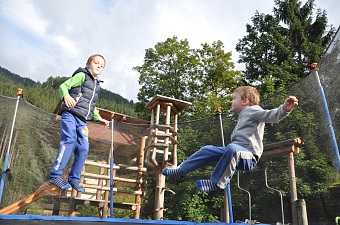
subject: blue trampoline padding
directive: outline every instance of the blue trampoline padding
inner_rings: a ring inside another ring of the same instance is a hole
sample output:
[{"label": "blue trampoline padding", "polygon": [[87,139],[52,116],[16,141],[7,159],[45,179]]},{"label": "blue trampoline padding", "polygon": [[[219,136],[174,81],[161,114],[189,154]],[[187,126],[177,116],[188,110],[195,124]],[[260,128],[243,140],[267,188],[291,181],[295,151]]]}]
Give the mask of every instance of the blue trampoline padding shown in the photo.
[{"label": "blue trampoline padding", "polygon": [[[75,224],[81,224],[88,225],[90,221],[92,225],[94,221],[99,225],[136,225],[145,224],[164,225],[225,225],[229,224],[232,225],[236,225],[247,224],[245,223],[236,223],[214,222],[202,222],[202,223],[186,221],[166,220],[153,220],[137,219],[115,218],[103,218],[103,219],[95,217],[80,217],[52,216],[45,216],[30,214],[28,215],[0,215],[0,225],[3,224],[32,224],[36,225],[40,224],[39,221],[43,224],[59,224],[57,221],[60,221],[60,224],[70,224],[70,225]],[[29,221],[33,222],[35,223],[29,223]],[[264,225],[270,225],[268,224],[261,224]],[[6,221],[6,223],[2,223]],[[25,223],[22,221],[26,221]]]}]

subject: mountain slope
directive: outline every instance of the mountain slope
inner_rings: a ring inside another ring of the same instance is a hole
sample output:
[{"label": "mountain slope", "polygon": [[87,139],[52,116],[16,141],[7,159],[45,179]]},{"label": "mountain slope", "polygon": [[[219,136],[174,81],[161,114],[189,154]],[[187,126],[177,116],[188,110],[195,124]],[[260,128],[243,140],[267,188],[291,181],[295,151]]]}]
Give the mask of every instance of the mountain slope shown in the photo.
[{"label": "mountain slope", "polygon": [[[12,97],[15,97],[18,86],[24,90],[24,96],[25,100],[36,106],[45,110],[49,112],[53,112],[59,101],[59,93],[58,89],[60,84],[65,81],[69,77],[49,77],[46,82],[40,83],[41,82],[36,82],[29,78],[22,77],[19,75],[15,74],[4,68],[0,67],[0,95]],[[102,88],[99,96],[99,100],[97,104],[98,107],[132,116],[136,116],[136,113],[134,111],[134,103],[124,98],[120,95],[112,92],[103,88]]]}]

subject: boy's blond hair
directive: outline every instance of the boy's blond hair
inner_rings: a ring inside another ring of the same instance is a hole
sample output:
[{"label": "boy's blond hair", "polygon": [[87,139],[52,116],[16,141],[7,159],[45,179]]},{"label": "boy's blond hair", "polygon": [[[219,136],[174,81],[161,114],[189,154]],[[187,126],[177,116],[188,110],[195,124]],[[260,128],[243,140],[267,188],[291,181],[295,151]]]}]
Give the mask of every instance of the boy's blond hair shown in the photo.
[{"label": "boy's blond hair", "polygon": [[251,106],[252,105],[258,105],[260,101],[260,96],[258,90],[256,88],[249,86],[242,86],[235,89],[234,93],[235,92],[236,92],[240,95],[242,100],[246,99],[246,97],[249,101]]},{"label": "boy's blond hair", "polygon": [[106,61],[104,57],[100,54],[94,54],[90,56],[87,61],[86,65],[87,65],[92,61],[94,57],[98,56],[102,58],[104,61],[104,68],[106,64]]}]

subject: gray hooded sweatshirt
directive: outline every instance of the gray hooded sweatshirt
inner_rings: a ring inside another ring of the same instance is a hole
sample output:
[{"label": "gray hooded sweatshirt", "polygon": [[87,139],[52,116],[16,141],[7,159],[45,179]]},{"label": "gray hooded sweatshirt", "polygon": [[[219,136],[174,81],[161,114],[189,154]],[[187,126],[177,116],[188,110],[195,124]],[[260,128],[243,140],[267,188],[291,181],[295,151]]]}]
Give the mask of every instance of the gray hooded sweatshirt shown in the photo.
[{"label": "gray hooded sweatshirt", "polygon": [[239,113],[238,121],[231,135],[231,143],[239,145],[247,149],[253,153],[259,160],[263,152],[263,139],[265,123],[277,123],[290,113],[285,111],[283,105],[282,105],[277,108],[269,110],[264,110],[258,105],[253,105]]}]

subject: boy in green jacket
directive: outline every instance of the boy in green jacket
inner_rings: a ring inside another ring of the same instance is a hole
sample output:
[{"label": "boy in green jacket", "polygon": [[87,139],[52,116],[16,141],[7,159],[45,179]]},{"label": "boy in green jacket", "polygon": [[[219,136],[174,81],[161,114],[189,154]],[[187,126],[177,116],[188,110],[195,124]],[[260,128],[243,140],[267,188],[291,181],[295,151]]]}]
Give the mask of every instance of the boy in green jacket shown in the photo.
[{"label": "boy in green jacket", "polygon": [[[101,117],[95,106],[99,94],[101,81],[98,77],[104,69],[106,62],[103,56],[98,54],[94,54],[89,57],[86,64],[86,67],[77,69],[70,78],[60,85],[59,89],[61,98],[63,101],[61,108],[61,113],[62,117],[61,122],[61,140],[57,156],[49,175],[49,182],[55,185],[61,189],[67,189],[72,187],[79,192],[83,192],[84,188],[80,187],[79,184],[80,175],[89,151],[88,134],[88,129],[85,122],[91,120],[97,121],[103,125],[108,126],[109,122]],[[74,152],[74,161],[70,172],[68,176],[68,183],[62,177],[63,171],[67,164],[72,154]]]}]

